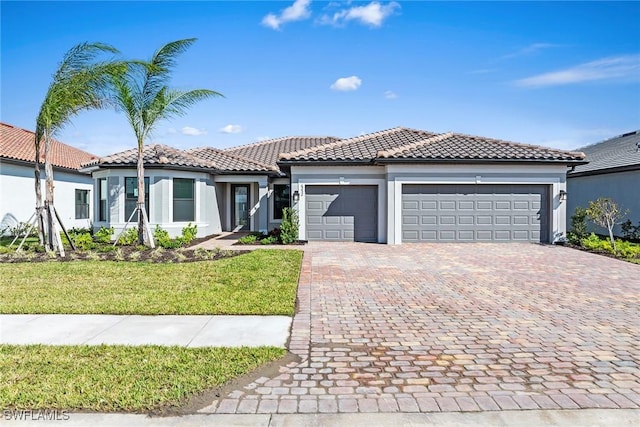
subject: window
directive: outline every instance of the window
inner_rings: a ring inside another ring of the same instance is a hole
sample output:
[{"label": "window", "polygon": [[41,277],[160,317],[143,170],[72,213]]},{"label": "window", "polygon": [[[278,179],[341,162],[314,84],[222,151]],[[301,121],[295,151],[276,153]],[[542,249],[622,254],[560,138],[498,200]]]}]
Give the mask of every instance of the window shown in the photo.
[{"label": "window", "polygon": [[107,196],[108,192],[107,182],[107,178],[102,178],[98,180],[98,192],[99,196],[98,205],[98,221],[108,221],[108,210],[107,212],[108,207],[107,200],[108,200]]},{"label": "window", "polygon": [[194,198],[195,183],[194,179],[174,178],[173,181],[173,222],[188,221],[195,221],[195,196]]},{"label": "window", "polygon": [[75,189],[75,219],[89,219],[89,190],[83,190]]},{"label": "window", "polygon": [[[128,221],[132,214],[136,209],[138,194],[137,182],[137,178],[133,177],[125,177],[125,221]],[[145,194],[145,211],[149,217],[149,178],[145,176],[144,180]],[[132,218],[133,221],[137,218]]]},{"label": "window", "polygon": [[283,218],[282,212],[284,208],[290,207],[290,186],[287,184],[275,184],[273,188],[274,202],[274,219],[278,220]]}]

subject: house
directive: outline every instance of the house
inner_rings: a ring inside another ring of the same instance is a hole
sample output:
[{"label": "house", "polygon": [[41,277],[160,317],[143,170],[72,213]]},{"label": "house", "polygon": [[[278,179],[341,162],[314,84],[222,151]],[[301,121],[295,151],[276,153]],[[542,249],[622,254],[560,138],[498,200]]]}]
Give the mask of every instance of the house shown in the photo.
[{"label": "house", "polygon": [[[35,211],[34,165],[35,161],[34,133],[5,123],[0,123],[0,219],[2,227],[15,225],[19,222],[27,222]],[[51,160],[54,172],[54,204],[66,228],[75,228],[91,227],[93,212],[92,198],[93,180],[87,174],[79,172],[80,165],[96,157],[93,155],[53,139],[51,149]],[[44,185],[44,164],[41,169],[43,199],[45,194]]]},{"label": "house", "polygon": [[[610,198],[625,210],[629,210],[627,217],[635,226],[640,222],[640,129],[578,149],[586,154],[589,163],[575,166],[568,174],[567,178],[568,194],[568,216],[570,217],[578,206],[586,208],[590,202],[602,197]],[[618,225],[613,231],[618,235],[622,234]],[[592,230],[604,233],[603,229],[594,229]]]},{"label": "house", "polygon": [[[180,234],[183,227],[190,223],[198,226],[198,237],[228,231],[258,230],[265,232],[279,226],[282,218],[282,208],[290,206],[289,180],[278,168],[276,161],[280,152],[307,148],[335,140],[335,138],[287,137],[265,141],[225,150],[208,147],[197,148],[183,151],[164,145],[155,144],[144,147],[146,210],[152,226],[158,225],[174,236]],[[94,160],[84,165],[83,172],[91,174],[94,180],[96,213],[93,227],[112,226],[118,232],[130,221],[137,202],[137,148]]]},{"label": "house", "polygon": [[[188,223],[197,224],[200,235],[236,230],[269,230],[280,223],[282,208],[294,205],[300,216],[300,239],[375,242],[394,244],[424,241],[520,241],[553,242],[566,233],[566,203],[561,195],[566,194],[566,168],[584,163],[584,154],[455,133],[440,134],[399,127],[346,139],[327,137],[285,137],[222,150],[208,147],[181,151],[164,145],[145,146],[144,156],[149,218],[152,225],[158,224],[175,236]],[[82,169],[95,179],[96,225],[124,227],[136,205],[136,149],[93,160]]]}]

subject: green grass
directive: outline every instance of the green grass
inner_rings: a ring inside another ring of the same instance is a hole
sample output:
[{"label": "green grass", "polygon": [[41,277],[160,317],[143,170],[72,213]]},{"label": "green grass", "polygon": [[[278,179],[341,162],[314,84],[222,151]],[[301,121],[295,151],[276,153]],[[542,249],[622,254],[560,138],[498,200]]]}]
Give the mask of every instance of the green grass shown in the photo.
[{"label": "green grass", "polygon": [[155,264],[138,262],[79,261],[73,262],[19,263],[0,264],[0,313],[25,314],[39,313],[96,314],[244,314],[294,315],[294,310],[297,284],[303,252],[292,250],[257,250],[246,254],[220,260],[188,263]]},{"label": "green grass", "polygon": [[122,346],[52,346],[34,345],[26,346],[0,345],[0,400],[2,408],[27,409],[65,409],[103,411],[144,411],[168,405],[177,405],[193,394],[220,385],[233,378],[253,370],[263,364],[282,357],[286,350],[271,347],[249,348],[192,348],[149,346],[132,347]]}]

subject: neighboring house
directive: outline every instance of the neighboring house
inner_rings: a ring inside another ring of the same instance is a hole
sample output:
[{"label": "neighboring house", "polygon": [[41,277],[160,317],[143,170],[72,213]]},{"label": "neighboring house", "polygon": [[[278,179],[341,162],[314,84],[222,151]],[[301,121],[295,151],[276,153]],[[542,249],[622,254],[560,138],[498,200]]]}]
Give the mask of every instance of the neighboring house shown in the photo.
[{"label": "neighboring house", "polygon": [[[35,211],[36,203],[34,181],[35,152],[33,132],[0,122],[0,221],[5,225],[12,226],[19,222],[27,222]],[[96,157],[93,155],[53,139],[51,149],[51,161],[54,172],[54,204],[66,228],[83,227],[90,227],[93,214],[92,203],[93,180],[86,174],[79,172],[80,165]],[[44,183],[44,163],[41,167],[43,200],[45,196]],[[40,160],[44,160],[42,152]]]},{"label": "neighboring house", "polygon": [[[519,241],[552,242],[566,233],[566,204],[560,197],[566,189],[566,167],[584,164],[584,154],[453,133],[439,134],[404,128],[395,128],[349,139],[314,137],[287,137],[221,150],[208,147],[181,151],[167,146],[153,145],[145,147],[144,156],[148,195],[147,208],[152,226],[159,225],[175,236],[187,223],[198,224],[199,236],[234,230],[270,230],[280,224],[282,208],[292,205],[300,212],[300,239],[395,243],[424,241]],[[136,149],[94,160],[82,170],[92,173],[95,183],[96,216],[94,226],[124,227],[136,204]]]},{"label": "neighboring house", "polygon": [[[568,218],[572,215],[578,206],[586,208],[590,202],[602,197],[610,198],[625,210],[630,210],[627,216],[636,226],[640,221],[640,129],[607,140],[578,149],[584,152],[589,163],[577,166],[568,173]],[[614,230],[617,236],[622,233],[618,225]],[[597,229],[594,226],[593,230],[604,233],[604,229]]]}]

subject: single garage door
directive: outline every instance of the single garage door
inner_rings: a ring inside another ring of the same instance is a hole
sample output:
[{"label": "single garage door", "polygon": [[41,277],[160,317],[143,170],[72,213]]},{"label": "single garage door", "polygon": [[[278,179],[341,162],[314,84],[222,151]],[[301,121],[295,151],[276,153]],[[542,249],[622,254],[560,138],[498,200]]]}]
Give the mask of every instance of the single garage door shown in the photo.
[{"label": "single garage door", "polygon": [[404,184],[403,188],[402,201],[402,242],[439,241],[522,241],[547,242],[549,213],[548,202],[548,186],[542,185],[410,185]]},{"label": "single garage door", "polygon": [[377,186],[307,186],[306,188],[306,207],[305,219],[307,240],[315,240],[377,242]]}]

